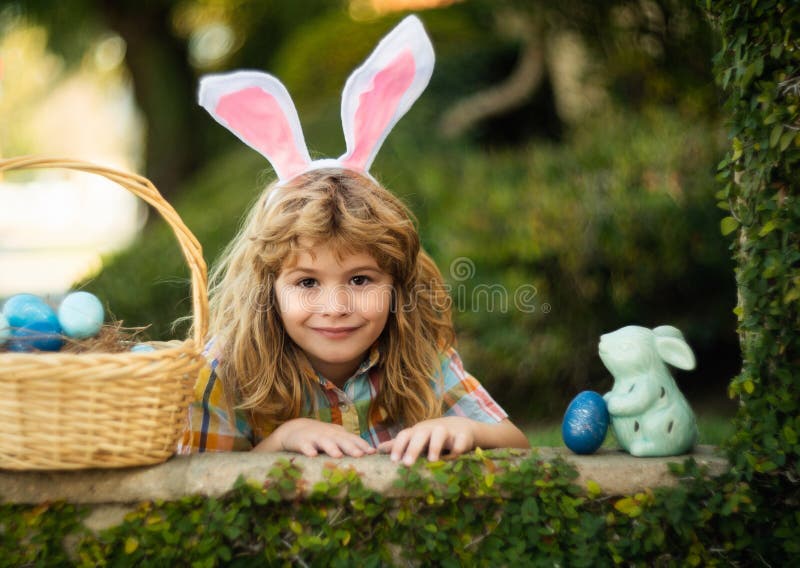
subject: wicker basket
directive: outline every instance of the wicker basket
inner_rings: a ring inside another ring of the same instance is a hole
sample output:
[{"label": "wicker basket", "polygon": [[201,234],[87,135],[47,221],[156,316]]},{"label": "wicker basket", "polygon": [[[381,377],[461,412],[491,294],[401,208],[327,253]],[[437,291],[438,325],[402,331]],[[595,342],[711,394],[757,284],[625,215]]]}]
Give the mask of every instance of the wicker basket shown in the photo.
[{"label": "wicker basket", "polygon": [[172,228],[191,271],[195,338],[173,343],[173,347],[144,353],[0,353],[0,469],[21,470],[55,470],[138,466],[163,462],[173,454],[184,425],[196,377],[205,362],[200,352],[208,321],[207,276],[201,246],[176,213],[146,178],[83,162],[71,160],[23,157],[0,160],[0,171],[41,168],[63,168],[97,174],[117,183],[153,206]]}]

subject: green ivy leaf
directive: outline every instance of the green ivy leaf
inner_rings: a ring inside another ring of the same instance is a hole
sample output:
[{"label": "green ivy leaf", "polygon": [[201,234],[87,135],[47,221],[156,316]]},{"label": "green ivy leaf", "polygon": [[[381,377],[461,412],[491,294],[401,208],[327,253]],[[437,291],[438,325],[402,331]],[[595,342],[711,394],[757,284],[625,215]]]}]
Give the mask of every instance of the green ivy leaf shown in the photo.
[{"label": "green ivy leaf", "polygon": [[130,537],[126,538],[124,545],[124,550],[125,554],[129,555],[136,551],[139,545],[139,541],[134,537]]},{"label": "green ivy leaf", "polygon": [[789,425],[785,425],[783,429],[783,435],[787,442],[792,445],[796,445],[798,442],[798,438],[797,434],[793,428]]},{"label": "green ivy leaf", "polygon": [[770,135],[769,141],[769,145],[771,148],[775,147],[778,143],[781,137],[783,130],[783,124],[776,124],[772,129]]},{"label": "green ivy leaf", "polygon": [[772,461],[769,460],[755,464],[755,470],[761,473],[767,473],[775,470],[778,466]]},{"label": "green ivy leaf", "polygon": [[632,518],[638,517],[642,512],[642,508],[634,498],[629,497],[625,497],[620,499],[614,503],[614,508],[618,511]]},{"label": "green ivy leaf", "polygon": [[720,229],[723,236],[729,235],[739,227],[739,222],[734,218],[730,216],[725,216],[720,222]]},{"label": "green ivy leaf", "polygon": [[734,151],[731,160],[733,162],[737,161],[741,157],[743,153],[743,143],[738,137],[734,137],[732,142]]},{"label": "green ivy leaf", "polygon": [[758,233],[759,237],[764,237],[777,228],[776,224],[773,220],[769,220],[768,222],[764,224]]},{"label": "green ivy leaf", "polygon": [[783,298],[783,304],[789,304],[796,301],[800,298],[800,286],[795,285],[791,288],[790,288]]},{"label": "green ivy leaf", "polygon": [[539,506],[534,497],[529,497],[524,500],[520,509],[520,513],[522,521],[528,523],[537,521],[539,517]]},{"label": "green ivy leaf", "polygon": [[792,130],[788,130],[781,136],[780,141],[779,150],[782,152],[786,150],[793,140],[794,140],[797,133]]}]

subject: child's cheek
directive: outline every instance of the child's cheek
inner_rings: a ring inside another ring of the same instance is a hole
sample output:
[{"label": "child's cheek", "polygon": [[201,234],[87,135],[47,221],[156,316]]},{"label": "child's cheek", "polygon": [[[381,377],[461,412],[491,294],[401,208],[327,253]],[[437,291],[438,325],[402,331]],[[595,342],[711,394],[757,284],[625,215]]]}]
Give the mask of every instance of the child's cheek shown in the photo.
[{"label": "child's cheek", "polygon": [[290,317],[297,314],[307,302],[303,297],[304,295],[302,289],[290,286],[286,286],[279,289],[277,294],[279,310],[283,317]]},{"label": "child's cheek", "polygon": [[389,311],[391,304],[392,290],[390,285],[376,285],[365,287],[362,293],[358,298],[361,311],[366,311],[374,313],[385,313]]}]

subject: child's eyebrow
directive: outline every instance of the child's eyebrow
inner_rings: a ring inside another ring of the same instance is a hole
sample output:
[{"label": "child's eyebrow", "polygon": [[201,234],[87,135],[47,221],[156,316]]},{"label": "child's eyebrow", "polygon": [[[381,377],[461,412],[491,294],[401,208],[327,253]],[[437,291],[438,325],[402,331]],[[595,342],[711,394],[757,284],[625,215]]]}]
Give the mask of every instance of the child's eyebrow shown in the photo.
[{"label": "child's eyebrow", "polygon": [[300,266],[295,266],[285,270],[285,274],[290,275],[296,273],[312,274],[316,274],[316,272],[313,268]]},{"label": "child's eyebrow", "polygon": [[[372,265],[365,265],[345,269],[345,272],[350,274],[360,272],[371,272],[382,273],[384,272],[380,267]],[[288,275],[296,273],[311,274],[313,275],[318,273],[318,271],[312,267],[298,265],[291,268],[287,269],[286,274]]]},{"label": "child's eyebrow", "polygon": [[372,271],[373,272],[384,272],[380,268],[374,265],[363,265],[365,266],[360,266],[347,269],[347,272],[351,273],[358,272]]}]

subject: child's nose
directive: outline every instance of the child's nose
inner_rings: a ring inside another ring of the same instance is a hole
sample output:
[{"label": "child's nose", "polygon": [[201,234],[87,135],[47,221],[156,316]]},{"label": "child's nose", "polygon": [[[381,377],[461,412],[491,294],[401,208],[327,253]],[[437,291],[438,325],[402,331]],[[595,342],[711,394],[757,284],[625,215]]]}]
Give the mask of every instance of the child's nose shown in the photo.
[{"label": "child's nose", "polygon": [[325,291],[322,304],[323,313],[336,315],[349,313],[352,309],[353,299],[351,294],[347,287],[341,286],[336,286]]}]

